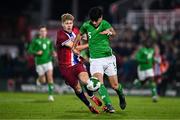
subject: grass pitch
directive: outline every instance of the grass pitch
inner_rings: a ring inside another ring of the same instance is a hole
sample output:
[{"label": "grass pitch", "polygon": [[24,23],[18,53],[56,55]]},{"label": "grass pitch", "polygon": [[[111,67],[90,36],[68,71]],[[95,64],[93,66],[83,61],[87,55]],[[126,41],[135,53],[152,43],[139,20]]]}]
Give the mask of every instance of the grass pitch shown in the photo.
[{"label": "grass pitch", "polygon": [[129,96],[125,99],[127,99],[127,108],[123,111],[119,108],[118,103],[118,97],[116,96],[111,96],[111,98],[113,105],[116,110],[116,112],[112,114],[102,112],[101,107],[97,107],[101,112],[100,114],[96,115],[97,114],[92,114],[88,109],[74,94],[70,95],[55,95],[55,100],[56,101],[52,102],[47,101],[47,94],[33,93],[14,93],[0,92],[0,119],[180,119],[180,98],[170,98],[166,97],[164,98],[160,98],[160,101],[156,103],[151,102],[151,97],[141,97]]}]

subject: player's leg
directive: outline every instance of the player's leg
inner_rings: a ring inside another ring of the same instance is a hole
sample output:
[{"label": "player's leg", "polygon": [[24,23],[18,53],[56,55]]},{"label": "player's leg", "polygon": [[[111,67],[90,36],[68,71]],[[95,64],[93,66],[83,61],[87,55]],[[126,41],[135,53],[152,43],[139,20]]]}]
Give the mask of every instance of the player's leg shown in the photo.
[{"label": "player's leg", "polygon": [[84,86],[85,89],[87,93],[90,97],[91,100],[98,106],[102,106],[102,103],[100,99],[93,94],[93,92],[87,89],[87,86]]},{"label": "player's leg", "polygon": [[119,104],[121,109],[123,110],[127,107],[126,106],[125,96],[123,92],[123,88],[121,84],[117,82],[119,81],[118,80],[117,75],[115,75],[107,77],[109,78],[109,82],[112,88],[115,90],[119,97]]},{"label": "player's leg", "polygon": [[90,84],[90,81],[88,73],[87,74],[85,67],[84,69],[83,64],[78,64],[78,66],[76,66],[76,72],[80,73],[78,75],[79,81],[80,79],[83,83],[85,89],[87,93],[90,97],[91,99],[96,105],[101,106],[102,104],[103,103],[99,100],[100,99],[96,97],[93,93],[93,92],[87,89],[87,84]]},{"label": "player's leg", "polygon": [[154,73],[153,69],[148,69],[146,72],[147,80],[149,81],[149,85],[151,90],[152,98],[153,102],[157,102],[158,100],[157,87],[154,77]]},{"label": "player's leg", "polygon": [[90,97],[90,98],[96,105],[101,106],[102,104],[102,103],[99,98],[96,97],[93,93],[93,92],[87,89],[87,83],[88,85],[90,81],[89,76],[87,72],[80,72],[78,76],[80,80],[84,83],[84,87],[87,93]]},{"label": "player's leg", "polygon": [[119,97],[119,102],[120,108],[124,110],[126,106],[125,95],[124,95],[122,86],[119,82],[118,84],[117,69],[116,64],[116,60],[115,56],[113,56],[109,57],[106,61],[106,65],[107,67],[104,72],[106,72],[104,73],[108,76],[109,82],[112,88],[115,90]]},{"label": "player's leg", "polygon": [[146,80],[150,83],[149,84],[151,90],[152,98],[153,102],[157,102],[158,100],[157,87],[156,83],[154,79],[154,73],[153,69],[149,69],[145,71],[146,76]]},{"label": "player's leg", "polygon": [[53,67],[52,62],[50,62],[45,65],[47,66],[44,66],[46,70],[46,76],[47,74],[46,78],[47,76],[48,87],[48,91],[49,97],[47,98],[51,101],[54,101],[53,93],[54,89],[54,85],[53,76]]},{"label": "player's leg", "polygon": [[105,107],[109,108],[108,109],[108,112],[112,112],[111,113],[115,112],[114,107],[113,109],[112,104],[110,98],[110,97],[105,86],[104,87],[103,74],[104,74],[103,63],[105,62],[100,59],[91,59],[90,66],[90,71],[91,75],[97,78],[101,83],[101,85],[98,91],[99,94],[105,105]]},{"label": "player's leg", "polygon": [[154,80],[151,78],[149,81],[150,88],[151,90],[152,98],[153,102],[157,102],[158,100],[157,87],[157,86]]},{"label": "player's leg", "polygon": [[47,73],[48,89],[49,98],[47,98],[51,101],[54,101],[53,92],[54,88],[53,75],[53,70],[48,70]]},{"label": "player's leg", "polygon": [[135,79],[133,83],[134,84],[136,88],[140,88],[142,86],[146,83],[146,72],[144,70],[140,70],[139,65],[137,69],[138,79]]},{"label": "player's leg", "polygon": [[92,105],[88,100],[84,94],[84,91],[83,93],[82,89],[80,85],[80,82],[78,82],[73,88],[77,97],[87,106],[92,113],[98,114],[100,112],[94,108],[96,107],[94,107]]},{"label": "player's leg", "polygon": [[103,75],[100,73],[97,73],[93,74],[93,76],[99,79],[101,83],[101,85],[98,91],[98,92],[101,97],[101,98],[103,101],[105,105],[103,108],[103,110],[107,112],[114,113],[115,111],[115,110],[112,105],[110,98],[110,97],[106,88],[104,85],[103,80]]},{"label": "player's leg", "polygon": [[145,84],[147,80],[145,80],[135,79],[133,83],[134,84],[136,88],[140,88],[141,87]]},{"label": "player's leg", "polygon": [[77,97],[89,108],[91,112],[95,113],[99,113],[100,112],[96,110],[87,99],[82,90],[81,85],[80,87],[80,82],[78,80],[77,68],[75,66],[68,68],[66,67],[62,68],[64,69],[60,68],[61,74],[65,79],[64,79],[66,84],[72,87]]},{"label": "player's leg", "polygon": [[36,71],[38,74],[38,78],[36,79],[36,83],[37,85],[41,85],[41,84],[46,82],[45,70],[43,69],[43,65],[37,65],[36,67]]},{"label": "player's leg", "polygon": [[41,91],[43,87],[42,84],[43,86],[46,81],[46,78],[45,73],[41,74],[38,73],[38,78],[36,80],[37,90],[40,91]]},{"label": "player's leg", "polygon": [[36,84],[39,85],[40,85],[46,82],[46,77],[44,73],[43,75],[39,75],[39,76],[36,80]]}]

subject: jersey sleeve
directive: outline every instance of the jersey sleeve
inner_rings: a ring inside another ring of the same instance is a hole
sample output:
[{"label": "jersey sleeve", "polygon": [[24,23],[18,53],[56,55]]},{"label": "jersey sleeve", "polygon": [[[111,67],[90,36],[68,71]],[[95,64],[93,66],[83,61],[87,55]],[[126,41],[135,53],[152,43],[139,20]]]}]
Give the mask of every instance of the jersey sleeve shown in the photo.
[{"label": "jersey sleeve", "polygon": [[33,39],[28,48],[28,53],[35,55],[37,51],[36,46],[36,39]]},{"label": "jersey sleeve", "polygon": [[53,41],[49,40],[51,41],[50,46],[50,51],[55,51],[55,50],[54,46]]},{"label": "jersey sleeve", "polygon": [[68,37],[67,38],[67,34],[66,36],[65,33],[61,31],[58,31],[57,34],[56,47],[57,48],[58,48],[65,45],[68,41],[70,41]]},{"label": "jersey sleeve", "polygon": [[79,33],[80,32],[78,27],[74,27],[73,30],[73,31],[77,36]]},{"label": "jersey sleeve", "polygon": [[148,60],[144,57],[143,56],[143,51],[142,53],[143,49],[141,49],[137,51],[135,58],[137,62],[141,64],[142,63],[146,63],[147,61]]},{"label": "jersey sleeve", "polygon": [[83,34],[87,32],[86,27],[86,23],[84,23],[80,28],[80,33]]}]

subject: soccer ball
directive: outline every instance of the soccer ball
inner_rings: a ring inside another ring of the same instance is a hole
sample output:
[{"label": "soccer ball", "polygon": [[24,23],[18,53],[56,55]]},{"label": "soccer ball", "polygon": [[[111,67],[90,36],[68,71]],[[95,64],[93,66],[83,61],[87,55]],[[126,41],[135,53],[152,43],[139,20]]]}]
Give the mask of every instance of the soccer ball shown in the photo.
[{"label": "soccer ball", "polygon": [[87,89],[94,92],[97,91],[99,90],[97,89],[99,89],[101,84],[99,80],[95,77],[91,77],[90,80],[91,82],[87,85]]}]

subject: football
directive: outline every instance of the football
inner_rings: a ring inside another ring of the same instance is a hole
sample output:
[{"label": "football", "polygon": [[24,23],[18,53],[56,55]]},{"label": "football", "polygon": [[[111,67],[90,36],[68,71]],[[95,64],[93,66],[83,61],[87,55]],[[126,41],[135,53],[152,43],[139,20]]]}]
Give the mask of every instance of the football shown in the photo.
[{"label": "football", "polygon": [[97,89],[99,89],[101,84],[99,80],[95,77],[91,77],[90,80],[91,82],[92,83],[87,85],[87,89],[94,92],[97,91],[99,90]]}]

